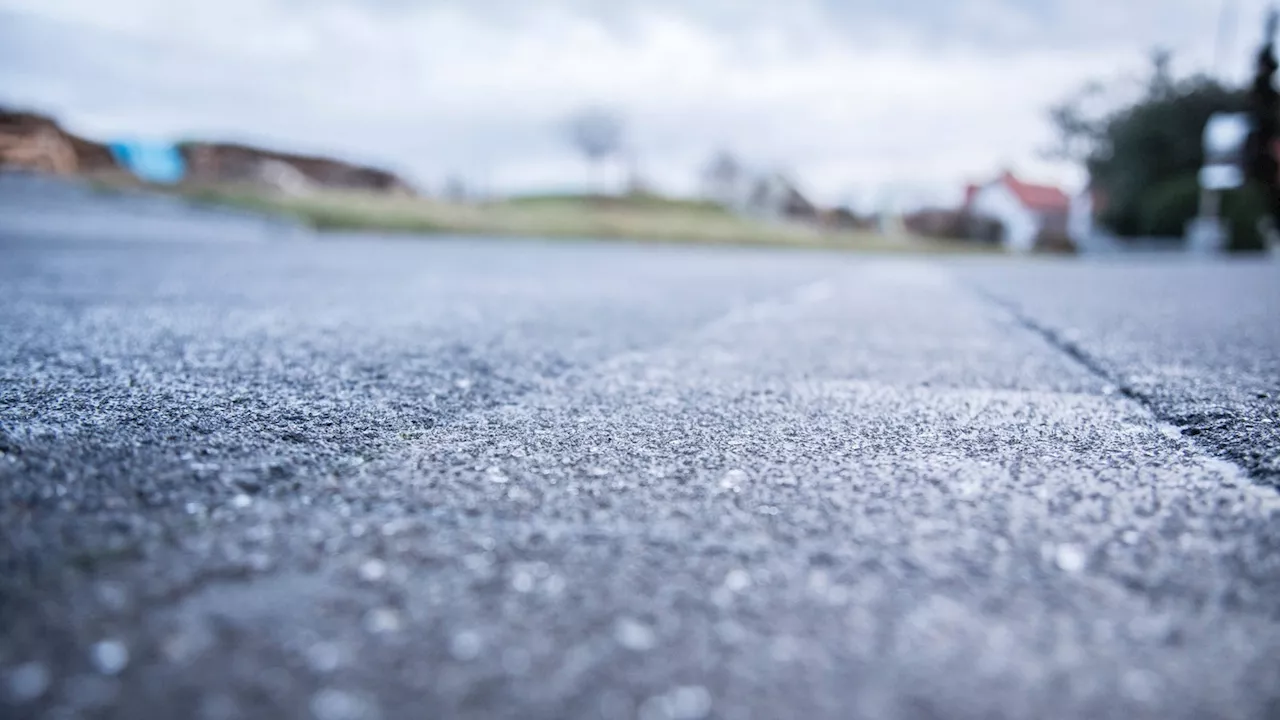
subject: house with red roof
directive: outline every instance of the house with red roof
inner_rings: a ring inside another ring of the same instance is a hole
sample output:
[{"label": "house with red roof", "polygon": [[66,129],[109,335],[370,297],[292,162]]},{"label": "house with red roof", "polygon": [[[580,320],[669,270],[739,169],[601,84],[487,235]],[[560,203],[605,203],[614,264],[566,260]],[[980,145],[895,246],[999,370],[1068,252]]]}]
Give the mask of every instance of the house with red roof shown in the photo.
[{"label": "house with red roof", "polygon": [[984,185],[971,185],[966,189],[965,210],[967,214],[996,221],[1000,226],[1000,240],[1004,247],[1014,252],[1027,252],[1039,246],[1069,243],[1067,236],[1068,215],[1072,204],[1070,197],[1058,187],[1028,183],[1006,171],[996,179]]}]

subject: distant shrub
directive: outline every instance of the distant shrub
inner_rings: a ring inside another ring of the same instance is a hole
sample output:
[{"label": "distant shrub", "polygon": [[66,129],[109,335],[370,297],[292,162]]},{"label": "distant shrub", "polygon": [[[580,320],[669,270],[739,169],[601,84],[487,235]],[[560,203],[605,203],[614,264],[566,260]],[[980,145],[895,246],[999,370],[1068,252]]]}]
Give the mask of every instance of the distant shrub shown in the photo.
[{"label": "distant shrub", "polygon": [[1138,220],[1138,232],[1142,235],[1157,237],[1183,237],[1188,223],[1199,213],[1200,189],[1196,175],[1182,176],[1158,184],[1144,193],[1139,204]]},{"label": "distant shrub", "polygon": [[1228,250],[1235,252],[1258,252],[1266,249],[1266,238],[1262,229],[1264,219],[1268,217],[1265,189],[1258,185],[1251,183],[1238,190],[1227,193],[1223,198],[1222,215],[1228,224],[1230,235]]},{"label": "distant shrub", "polygon": [[[1161,183],[1145,193],[1140,204],[1139,221],[1140,232],[1145,235],[1159,237],[1184,237],[1187,226],[1200,212],[1201,190],[1196,176],[1190,175]],[[1219,214],[1226,223],[1229,233],[1228,250],[1235,252],[1259,251],[1265,248],[1265,238],[1259,225],[1267,215],[1265,191],[1255,184],[1249,184],[1239,189],[1224,192]]]},{"label": "distant shrub", "polygon": [[1003,242],[1006,230],[1002,222],[994,218],[977,215],[965,215],[963,231],[965,237],[987,243],[996,244]]}]

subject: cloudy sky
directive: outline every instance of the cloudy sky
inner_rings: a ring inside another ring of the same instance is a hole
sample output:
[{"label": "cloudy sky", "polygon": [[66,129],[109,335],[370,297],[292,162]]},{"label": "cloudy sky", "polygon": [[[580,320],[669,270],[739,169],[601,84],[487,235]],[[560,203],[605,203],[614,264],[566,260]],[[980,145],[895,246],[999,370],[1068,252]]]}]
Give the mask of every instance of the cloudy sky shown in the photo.
[{"label": "cloudy sky", "polygon": [[[245,139],[296,150],[332,153],[397,169],[430,191],[452,173],[492,192],[569,188],[585,183],[587,174],[561,132],[566,117],[583,106],[607,104],[626,118],[628,139],[651,183],[672,192],[693,192],[699,168],[715,148],[730,148],[754,167],[786,169],[819,199],[868,206],[917,204],[956,195],[962,183],[1010,167],[1035,180],[1079,183],[1078,171],[1039,158],[1051,135],[1043,108],[1086,79],[1143,74],[1151,47],[1170,47],[1178,73],[1215,70],[1236,81],[1244,78],[1266,0],[216,0],[0,0],[0,102],[54,113],[74,130],[96,137]],[[1224,6],[1229,53],[1215,62]]]}]

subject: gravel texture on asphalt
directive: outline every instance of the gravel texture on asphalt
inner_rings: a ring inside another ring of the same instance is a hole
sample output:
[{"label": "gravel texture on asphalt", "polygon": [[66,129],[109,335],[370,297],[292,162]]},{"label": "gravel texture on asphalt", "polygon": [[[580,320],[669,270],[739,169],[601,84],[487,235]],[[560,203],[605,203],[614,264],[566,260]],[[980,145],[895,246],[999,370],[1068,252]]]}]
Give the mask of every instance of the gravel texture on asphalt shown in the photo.
[{"label": "gravel texture on asphalt", "polygon": [[1034,329],[1091,368],[1213,452],[1238,463],[1260,482],[1280,487],[1280,275],[1274,262],[1221,261],[1209,264],[1190,258],[1171,257],[1093,264],[1086,270],[1069,263],[1027,263],[1012,275],[995,268],[974,269],[970,278]]},{"label": "gravel texture on asphalt", "polygon": [[0,710],[16,717],[389,719],[430,717],[591,718],[1265,718],[1280,715],[1280,498],[1275,491],[1279,268],[1275,263],[928,261],[807,253],[509,241],[285,237],[249,243],[96,240],[0,225]]}]

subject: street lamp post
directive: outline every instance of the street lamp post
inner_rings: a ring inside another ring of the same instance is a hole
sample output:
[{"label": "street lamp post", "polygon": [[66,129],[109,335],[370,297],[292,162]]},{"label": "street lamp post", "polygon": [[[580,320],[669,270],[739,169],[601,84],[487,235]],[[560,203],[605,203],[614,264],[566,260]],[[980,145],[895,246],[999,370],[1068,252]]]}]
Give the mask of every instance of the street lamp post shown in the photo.
[{"label": "street lamp post", "polygon": [[1280,130],[1280,96],[1274,87],[1274,77],[1278,67],[1274,44],[1274,39],[1280,17],[1273,7],[1268,16],[1263,44],[1257,56],[1254,79],[1250,91],[1250,117],[1252,128],[1245,151],[1245,170],[1247,177],[1267,193],[1267,207],[1275,227],[1280,227],[1280,171],[1275,154],[1275,146]]},{"label": "street lamp post", "polygon": [[1226,79],[1226,67],[1231,56],[1235,38],[1235,28],[1237,16],[1237,0],[1222,0],[1222,5],[1219,16],[1219,25],[1215,44],[1213,73],[1225,83]]},{"label": "street lamp post", "polygon": [[1201,251],[1220,251],[1229,249],[1231,242],[1227,228],[1220,218],[1223,192],[1242,188],[1248,181],[1266,193],[1267,220],[1263,221],[1273,229],[1280,226],[1280,170],[1275,153],[1275,146],[1280,136],[1280,96],[1274,87],[1274,77],[1279,65],[1275,56],[1274,39],[1280,17],[1273,8],[1268,16],[1263,44],[1257,56],[1254,78],[1249,92],[1249,111],[1245,113],[1215,113],[1206,124],[1203,137],[1204,163],[1199,174],[1201,193],[1200,212],[1187,229],[1189,248]]},{"label": "street lamp post", "polygon": [[1189,248],[1196,251],[1215,252],[1226,249],[1229,242],[1227,230],[1220,217],[1222,192],[1242,187],[1246,181],[1243,167],[1245,163],[1244,151],[1252,131],[1251,117],[1245,113],[1216,113],[1209,118],[1204,130],[1203,139],[1204,164],[1199,173],[1199,184],[1201,189],[1200,212],[1187,229]]}]

